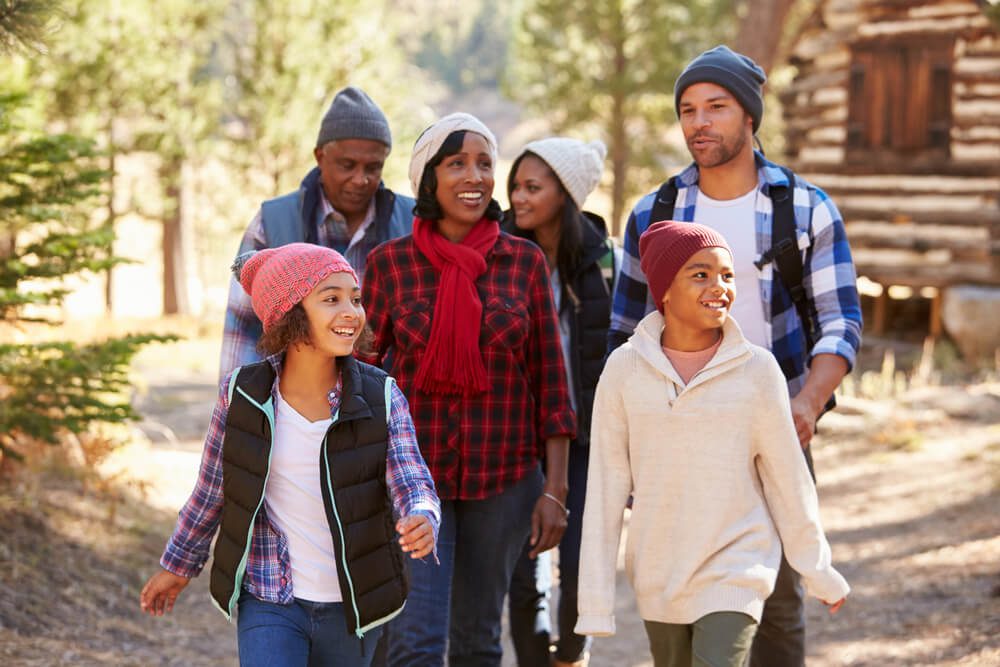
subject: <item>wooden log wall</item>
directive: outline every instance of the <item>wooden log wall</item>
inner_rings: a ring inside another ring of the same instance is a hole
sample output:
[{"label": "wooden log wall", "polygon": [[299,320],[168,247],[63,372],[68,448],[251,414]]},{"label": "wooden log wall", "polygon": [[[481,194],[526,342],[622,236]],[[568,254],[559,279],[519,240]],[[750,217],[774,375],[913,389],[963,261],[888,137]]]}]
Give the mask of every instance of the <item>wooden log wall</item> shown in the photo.
[{"label": "wooden log wall", "polygon": [[[845,219],[859,273],[878,283],[941,287],[957,283],[1000,284],[1000,34],[975,0],[825,0],[819,5],[794,46],[791,61],[799,71],[793,82],[782,93],[790,165],[830,194]],[[860,162],[848,158],[848,100],[854,43],[922,39],[928,40],[955,38],[954,63],[951,74],[951,123],[947,153],[894,157],[891,152]]]}]

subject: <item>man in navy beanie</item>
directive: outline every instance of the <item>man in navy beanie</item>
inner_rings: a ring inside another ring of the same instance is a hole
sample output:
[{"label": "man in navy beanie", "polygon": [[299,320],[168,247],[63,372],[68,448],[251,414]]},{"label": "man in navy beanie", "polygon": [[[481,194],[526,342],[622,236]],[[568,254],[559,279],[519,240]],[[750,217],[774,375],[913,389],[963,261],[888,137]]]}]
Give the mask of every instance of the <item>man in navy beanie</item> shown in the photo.
[{"label": "man in navy beanie", "polygon": [[[786,377],[795,424],[803,452],[812,471],[810,446],[818,418],[831,404],[830,397],[854,364],[861,337],[862,320],[854,266],[840,212],[824,192],[790,170],[767,160],[753,145],[765,111],[762,89],[767,75],[752,59],[719,45],[694,58],[677,78],[674,89],[675,107],[693,163],[636,204],[626,224],[623,262],[614,296],[608,352],[626,341],[639,321],[654,308],[639,260],[639,237],[652,223],[667,219],[700,223],[721,232],[734,252],[737,295],[730,312],[749,341],[772,350]],[[802,586],[783,558],[774,592],[766,603],[751,654],[751,667],[802,667],[805,663],[805,622]]]},{"label": "man in navy beanie", "polygon": [[[332,248],[345,256],[360,277],[364,274],[366,257],[379,243],[408,234],[412,228],[414,200],[387,189],[381,179],[381,172],[392,146],[391,132],[385,115],[375,102],[361,89],[349,85],[336,94],[321,121],[313,153],[317,165],[306,174],[296,191],[264,202],[244,233],[237,256],[248,251],[276,247],[295,242],[309,242]],[[260,360],[256,345],[262,333],[261,325],[251,307],[249,298],[237,282],[231,284],[225,321],[220,366],[220,378],[224,378],[236,367]]]}]

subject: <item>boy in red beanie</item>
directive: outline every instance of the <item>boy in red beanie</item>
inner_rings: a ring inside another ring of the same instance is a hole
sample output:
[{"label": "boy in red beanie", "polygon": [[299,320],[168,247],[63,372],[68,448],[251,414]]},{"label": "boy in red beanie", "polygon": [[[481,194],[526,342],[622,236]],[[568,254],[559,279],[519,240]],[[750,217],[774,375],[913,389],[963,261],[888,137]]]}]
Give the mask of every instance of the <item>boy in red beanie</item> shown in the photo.
[{"label": "boy in red beanie", "polygon": [[625,502],[634,496],[625,563],[646,628],[655,667],[691,665],[693,654],[712,665],[744,665],[766,598],[773,589],[782,553],[802,576],[809,592],[838,610],[850,588],[831,564],[831,552],[819,522],[816,492],[798,444],[782,374],[771,352],[748,342],[728,314],[735,297],[732,253],[721,234],[696,223],[658,222],[649,227],[639,240],[640,263],[658,308],[643,319],[627,342],[611,354],[598,384],[593,414],[590,471],[585,506],[580,573],[578,634],[613,635],[615,570]]},{"label": "boy in red beanie", "polygon": [[406,399],[391,377],[374,367],[355,360],[351,353],[366,321],[356,274],[344,257],[332,249],[301,242],[240,256],[234,270],[264,328],[259,347],[268,356],[264,361],[237,368],[222,383],[205,446],[197,486],[184,507],[160,562],[162,569],[151,577],[140,594],[141,609],[157,617],[171,610],[180,591],[202,570],[217,530],[210,586],[213,602],[229,619],[238,606],[238,641],[241,666],[329,664],[367,667],[382,625],[401,611],[408,591],[404,553],[418,559],[433,552],[441,512],[433,481],[419,450]]}]

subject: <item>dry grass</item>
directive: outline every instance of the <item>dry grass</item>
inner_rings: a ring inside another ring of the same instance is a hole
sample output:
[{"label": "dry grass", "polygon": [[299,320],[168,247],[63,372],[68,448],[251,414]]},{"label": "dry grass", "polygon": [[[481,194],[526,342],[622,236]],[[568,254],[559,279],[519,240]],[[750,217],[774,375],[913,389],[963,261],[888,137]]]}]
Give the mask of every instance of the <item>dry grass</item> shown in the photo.
[{"label": "dry grass", "polygon": [[0,489],[0,658],[0,664],[13,666],[90,665],[233,665],[233,631],[205,600],[206,581],[195,580],[170,619],[152,619],[139,615],[137,595],[146,576],[152,572],[173,522],[172,514],[150,508],[132,488],[85,486],[75,469],[48,461],[12,482],[9,478]]}]

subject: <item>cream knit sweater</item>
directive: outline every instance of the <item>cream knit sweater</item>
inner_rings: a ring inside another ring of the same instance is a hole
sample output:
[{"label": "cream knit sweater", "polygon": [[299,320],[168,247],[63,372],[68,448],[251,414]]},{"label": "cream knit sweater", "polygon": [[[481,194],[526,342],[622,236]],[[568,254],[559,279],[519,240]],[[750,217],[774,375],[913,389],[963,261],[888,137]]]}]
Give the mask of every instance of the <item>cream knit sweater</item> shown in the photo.
[{"label": "cream knit sweater", "polygon": [[655,310],[642,320],[630,340],[610,356],[596,391],[579,576],[579,613],[577,634],[613,635],[616,561],[623,525],[623,510],[630,492],[634,497],[626,550],[626,571],[637,597],[639,613],[643,620],[689,624],[714,611],[744,612],[759,621],[764,602],[773,589],[783,547],[789,564],[800,573],[809,594],[831,603],[847,595],[850,586],[831,564],[831,552],[819,522],[817,495],[796,437],[785,381],[772,353],[747,341],[731,318],[723,326],[723,342],[715,355],[686,387],[659,347],[664,317]]}]

